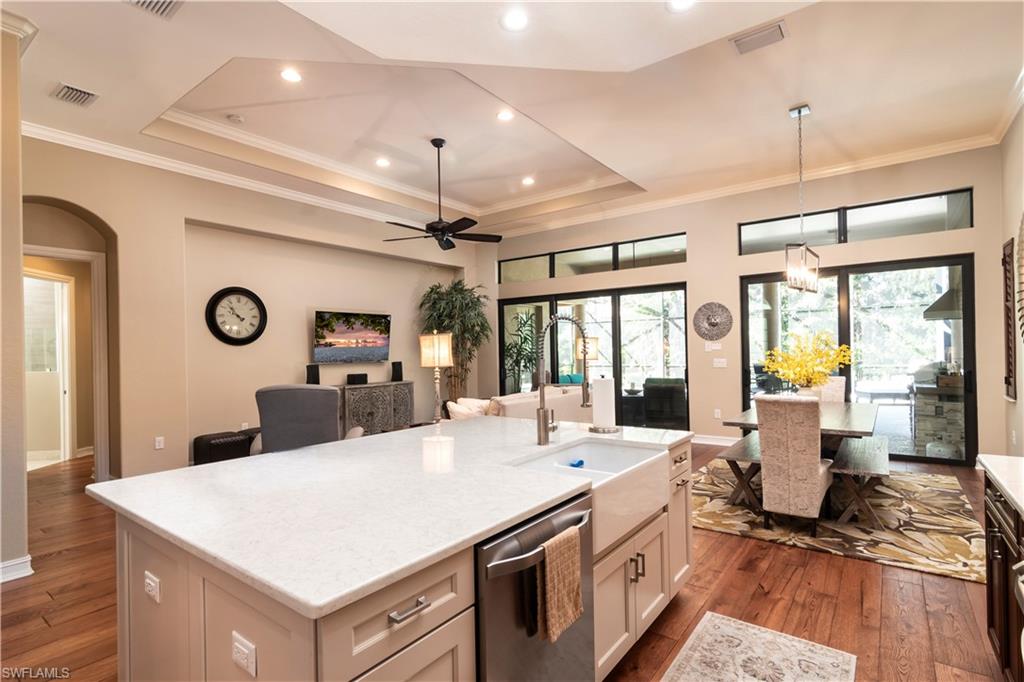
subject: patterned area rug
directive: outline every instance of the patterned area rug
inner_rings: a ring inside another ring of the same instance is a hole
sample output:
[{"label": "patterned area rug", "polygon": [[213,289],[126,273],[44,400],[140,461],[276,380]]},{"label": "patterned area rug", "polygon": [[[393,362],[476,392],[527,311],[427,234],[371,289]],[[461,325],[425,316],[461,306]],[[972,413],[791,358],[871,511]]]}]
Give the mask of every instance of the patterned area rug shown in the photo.
[{"label": "patterned area rug", "polygon": [[852,682],[855,678],[856,656],[806,640],[770,630],[709,611],[704,615],[663,678],[661,682],[723,682],[746,681],[775,682],[806,682],[812,680],[821,680],[831,682]]},{"label": "patterned area rug", "polygon": [[[894,472],[879,485],[869,499],[884,526],[882,530],[860,525],[854,516],[854,523],[840,524],[826,520],[818,521],[818,538],[811,537],[807,523],[781,518],[769,531],[763,528],[762,518],[743,506],[727,505],[726,500],[733,490],[735,481],[725,461],[714,460],[696,473],[693,489],[693,522],[696,527],[775,542],[981,583],[985,583],[985,547],[984,532],[955,476]],[[834,488],[834,504],[843,504],[847,500]],[[757,489],[761,483],[759,475],[752,486]]]}]

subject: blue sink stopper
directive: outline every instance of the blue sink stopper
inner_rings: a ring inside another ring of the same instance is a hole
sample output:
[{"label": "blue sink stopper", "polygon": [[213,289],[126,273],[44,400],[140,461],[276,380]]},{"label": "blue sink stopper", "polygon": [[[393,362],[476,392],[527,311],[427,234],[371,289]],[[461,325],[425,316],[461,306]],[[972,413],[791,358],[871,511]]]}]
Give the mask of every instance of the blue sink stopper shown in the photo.
[{"label": "blue sink stopper", "polygon": [[584,459],[573,459],[568,464],[569,466],[575,468],[582,468],[584,465]]}]

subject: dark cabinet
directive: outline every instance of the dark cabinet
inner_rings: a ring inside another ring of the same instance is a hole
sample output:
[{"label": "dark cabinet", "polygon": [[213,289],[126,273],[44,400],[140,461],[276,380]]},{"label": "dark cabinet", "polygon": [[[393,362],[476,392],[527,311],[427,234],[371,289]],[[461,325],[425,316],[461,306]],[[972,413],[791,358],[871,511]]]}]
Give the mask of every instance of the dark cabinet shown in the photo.
[{"label": "dark cabinet", "polygon": [[986,555],[986,593],[988,634],[997,658],[1002,666],[1005,679],[1011,682],[1024,682],[1024,663],[1021,652],[1021,634],[1024,627],[1024,615],[1016,597],[1015,588],[1018,578],[1016,566],[1022,560],[1022,549],[1019,542],[1023,529],[1020,517],[998,489],[986,479],[985,497]]}]

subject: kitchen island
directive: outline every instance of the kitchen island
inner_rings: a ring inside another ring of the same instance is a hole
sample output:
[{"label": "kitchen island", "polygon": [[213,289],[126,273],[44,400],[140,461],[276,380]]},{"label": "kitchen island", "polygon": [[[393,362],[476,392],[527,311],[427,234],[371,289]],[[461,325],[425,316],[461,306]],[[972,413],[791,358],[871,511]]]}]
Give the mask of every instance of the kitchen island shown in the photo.
[{"label": "kitchen island", "polygon": [[[641,617],[613,623],[602,616],[602,598],[595,600],[596,670],[603,677],[675,593],[689,565],[689,432],[628,428],[612,435],[591,435],[583,425],[563,423],[548,446],[536,446],[534,421],[484,417],[90,485],[87,492],[118,512],[119,670],[121,679],[379,679],[410,678],[436,660],[457,679],[475,677],[473,545],[594,488],[595,596],[603,592],[598,567],[655,523],[666,526],[659,541],[664,556],[661,591]],[[562,449],[593,442],[611,442],[634,448],[637,465],[611,473],[538,466],[534,462]],[[631,495],[627,485],[635,482],[642,487]]]}]

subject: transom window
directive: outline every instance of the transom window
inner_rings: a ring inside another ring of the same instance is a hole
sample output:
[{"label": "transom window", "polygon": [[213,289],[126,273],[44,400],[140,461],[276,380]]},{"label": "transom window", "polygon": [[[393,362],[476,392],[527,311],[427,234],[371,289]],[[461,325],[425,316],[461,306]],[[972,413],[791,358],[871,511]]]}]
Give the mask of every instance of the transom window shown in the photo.
[{"label": "transom window", "polygon": [[532,281],[625,269],[630,269],[687,262],[687,242],[685,233],[668,235],[562,251],[499,261],[499,283]]}]

